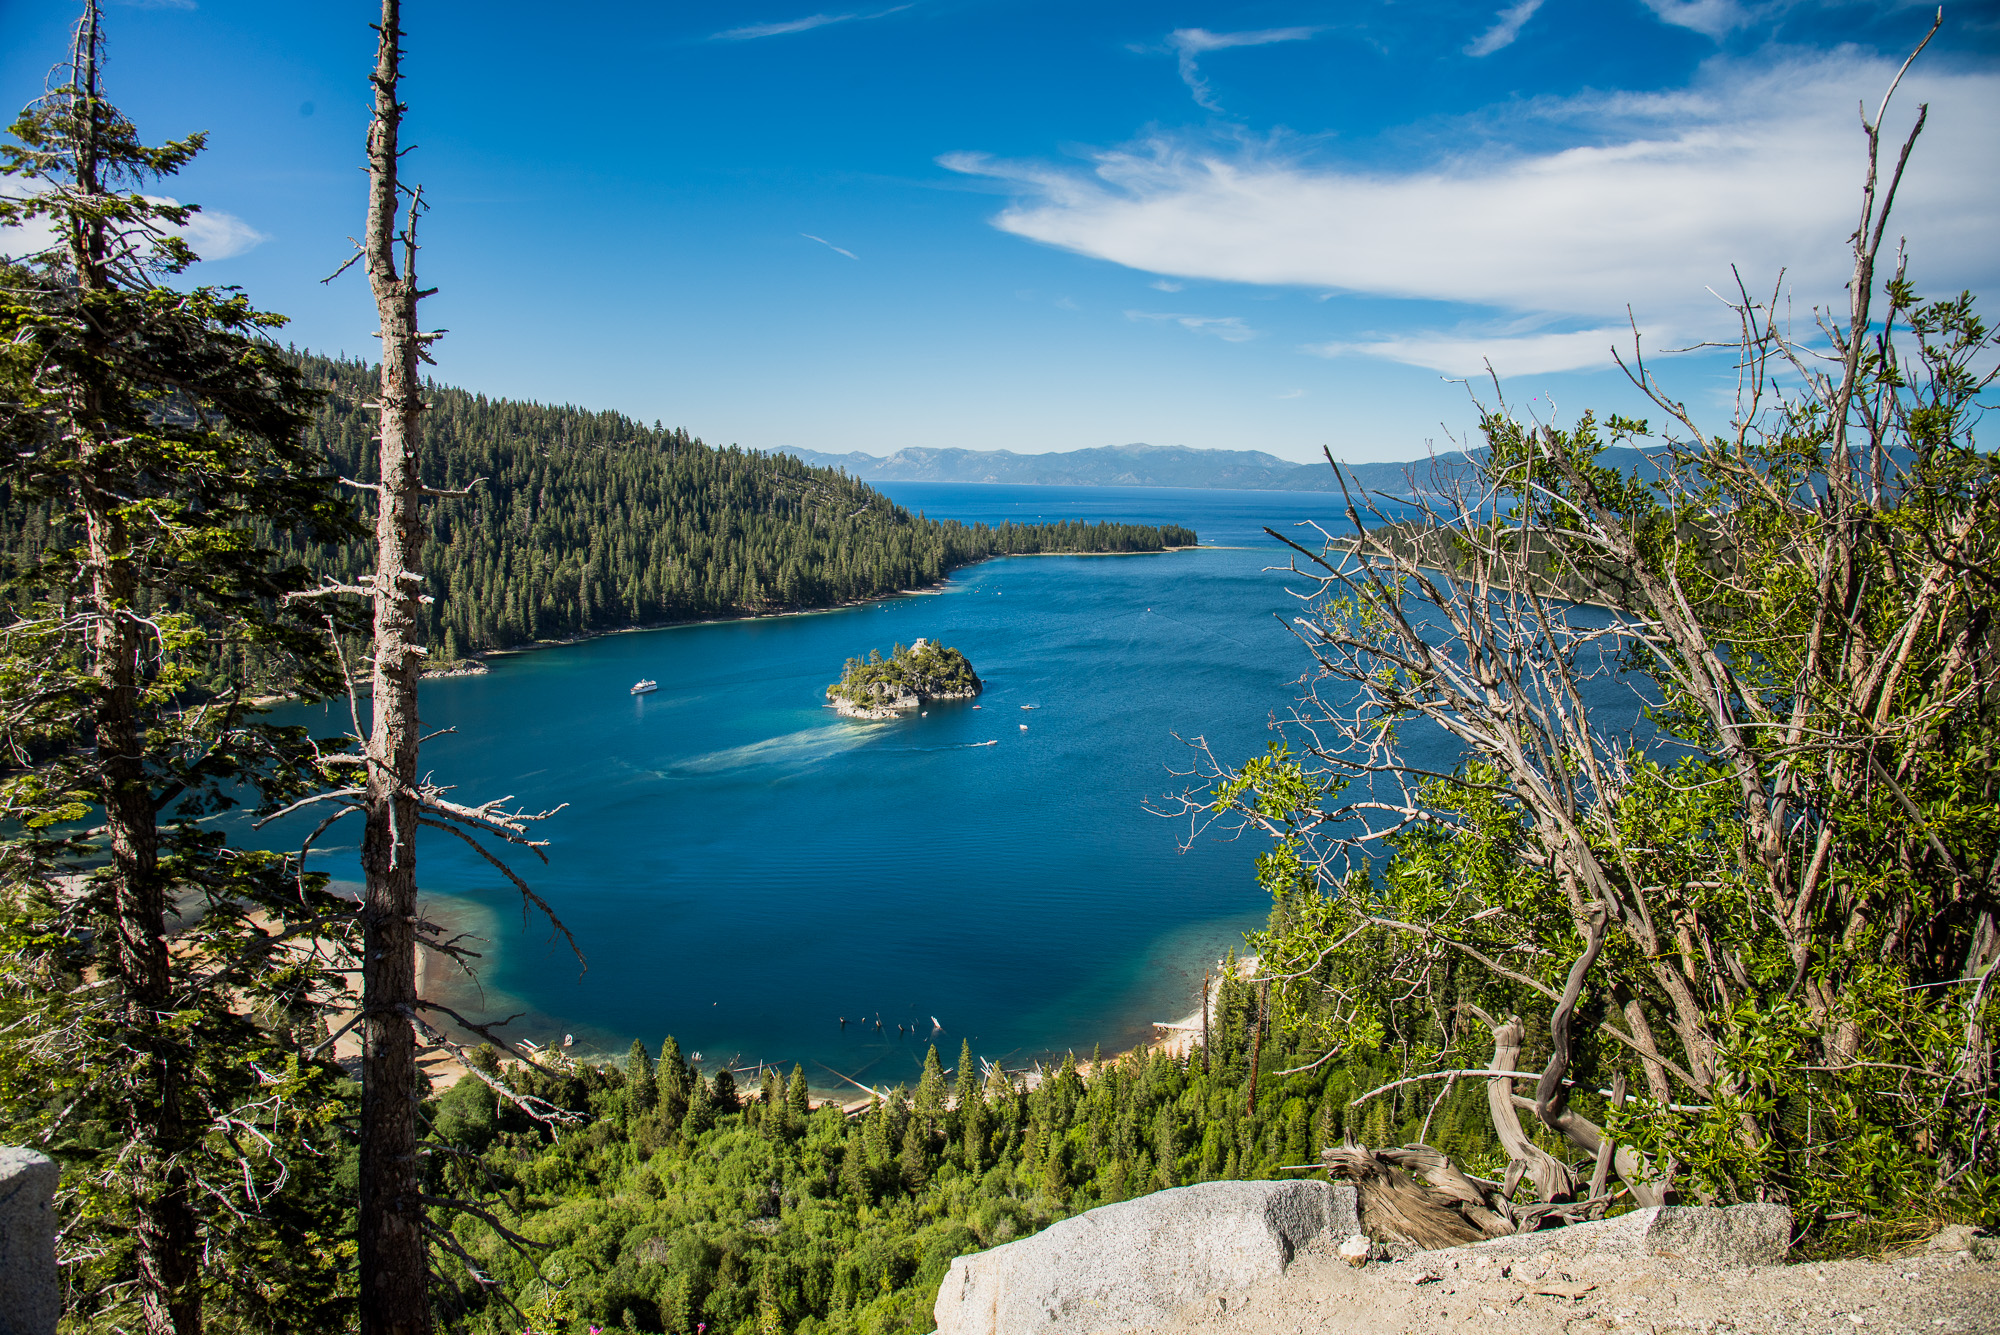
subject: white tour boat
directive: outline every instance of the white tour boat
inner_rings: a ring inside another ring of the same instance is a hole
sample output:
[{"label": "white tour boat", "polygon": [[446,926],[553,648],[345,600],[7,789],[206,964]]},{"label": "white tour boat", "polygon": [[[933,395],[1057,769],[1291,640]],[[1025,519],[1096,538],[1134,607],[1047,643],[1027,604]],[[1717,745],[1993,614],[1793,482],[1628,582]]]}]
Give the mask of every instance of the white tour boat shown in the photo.
[{"label": "white tour boat", "polygon": [[650,679],[641,679],[631,687],[630,694],[635,695],[640,695],[655,692],[658,688],[658,683]]}]

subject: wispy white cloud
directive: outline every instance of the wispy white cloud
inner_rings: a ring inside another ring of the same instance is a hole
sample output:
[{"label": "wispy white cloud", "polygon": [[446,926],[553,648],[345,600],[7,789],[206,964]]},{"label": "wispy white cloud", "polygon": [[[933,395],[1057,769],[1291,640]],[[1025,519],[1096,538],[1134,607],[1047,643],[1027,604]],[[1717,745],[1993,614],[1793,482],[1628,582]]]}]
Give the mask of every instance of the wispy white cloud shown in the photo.
[{"label": "wispy white cloud", "polygon": [[[1570,332],[1512,335],[1502,332],[1463,331],[1451,333],[1420,332],[1409,335],[1307,345],[1303,351],[1330,358],[1354,355],[1370,356],[1431,369],[1450,376],[1473,376],[1482,373],[1489,362],[1500,375],[1529,375],[1568,370],[1610,368],[1615,365],[1612,350],[1629,351],[1633,333],[1628,325]],[[1643,330],[1647,351],[1657,351],[1672,340],[1669,331],[1658,327]]]},{"label": "wispy white cloud", "polygon": [[1215,101],[1207,82],[1200,74],[1197,63],[1198,57],[1209,52],[1229,48],[1308,40],[1320,29],[1315,27],[1300,26],[1283,28],[1217,34],[1201,28],[1176,29],[1166,38],[1169,48],[1177,52],[1179,75],[1189,88],[1197,104],[1213,111],[1222,111]]},{"label": "wispy white cloud", "polygon": [[1148,285],[1155,289],[1167,293],[1176,293],[1184,290],[1185,284],[1162,278],[1156,279]]},{"label": "wispy white cloud", "polygon": [[1541,7],[1543,0],[1519,0],[1519,2],[1500,12],[1492,26],[1465,48],[1465,54],[1477,58],[1488,56],[1512,44],[1525,24]]},{"label": "wispy white cloud", "polygon": [[877,11],[833,14],[817,13],[799,19],[746,25],[712,34],[710,40],[725,41],[743,41],[792,34],[841,23],[877,19],[912,8],[914,4],[904,4]]},{"label": "wispy white cloud", "polygon": [[1127,319],[1138,322],[1171,323],[1193,332],[1211,334],[1229,342],[1244,342],[1258,337],[1258,332],[1246,326],[1239,317],[1216,317],[1179,313],[1160,313],[1128,310],[1124,313]]},{"label": "wispy white cloud", "polygon": [[804,239],[812,240],[852,260],[858,260],[858,256],[852,252],[815,235],[800,233]]},{"label": "wispy white cloud", "polygon": [[814,14],[800,19],[778,22],[753,24],[712,34],[711,40],[729,41],[748,40],[790,34],[851,20],[859,16],[850,14],[838,15]]},{"label": "wispy white cloud", "polygon": [[[270,238],[241,218],[227,212],[207,210],[195,212],[184,227],[169,229],[188,243],[202,260],[225,260],[247,252]],[[0,256],[22,258],[39,254],[57,244],[57,237],[47,218],[38,218],[23,226],[0,228]],[[33,192],[27,183],[17,180],[0,181],[0,193],[19,199]],[[136,250],[142,253],[151,249],[151,235],[135,232]],[[180,202],[165,196],[146,196],[155,204],[174,205]]]},{"label": "wispy white cloud", "polygon": [[[1642,0],[1646,7],[1664,23],[1689,29],[1713,37],[1719,37],[1736,28],[1748,26],[1753,20],[1752,11],[1736,0]],[[1766,4],[1757,8],[1768,10],[1779,6]]]},{"label": "wispy white cloud", "polygon": [[[1886,86],[1892,63],[1850,50],[1809,57],[1712,58],[1691,88],[1652,94],[1592,93],[1503,110],[1439,134],[1441,144],[1506,138],[1506,116],[1531,116],[1539,140],[1562,135],[1577,146],[1545,152],[1443,157],[1411,170],[1355,169],[1270,145],[1158,135],[1133,146],[1094,154],[1086,171],[958,154],[939,159],[947,168],[1009,181],[1018,198],[992,221],[1003,231],[1170,279],[1209,279],[1478,306],[1549,329],[1616,328],[1630,304],[1641,317],[1701,336],[1721,312],[1709,289],[1728,290],[1734,264],[1754,286],[1786,272],[1802,318],[1814,303],[1839,299],[1847,274],[1844,239],[1854,224],[1862,150],[1853,107]],[[1898,204],[1897,230],[1910,236],[1913,276],[1929,291],[1989,286],[2000,271],[1990,232],[2000,209],[2000,138],[1990,135],[1991,109],[2000,103],[2000,72],[1959,69],[1912,72],[1890,121],[1906,127],[1920,101],[1931,110]],[[1526,366],[1586,356],[1599,365],[1609,341],[1599,336],[1497,329]],[[1370,342],[1373,354],[1465,368],[1454,336]]]},{"label": "wispy white cloud", "polygon": [[213,260],[231,258],[249,251],[269,238],[241,218],[228,213],[204,211],[195,214],[180,232],[202,259]]},{"label": "wispy white cloud", "polygon": [[1286,400],[1297,399],[1305,396],[1306,391],[1301,388],[1295,389],[1276,395],[1275,398],[1279,400]]},{"label": "wispy white cloud", "polygon": [[[1848,7],[1852,0],[1642,0],[1643,4],[1663,23],[1688,29],[1718,40],[1735,30],[1768,25],[1797,9]],[[1878,9],[1935,8],[1935,0],[1875,0]]]},{"label": "wispy white cloud", "polygon": [[1064,295],[1055,299],[1052,304],[1059,309],[1070,311],[1078,311],[1082,308],[1071,297]]}]

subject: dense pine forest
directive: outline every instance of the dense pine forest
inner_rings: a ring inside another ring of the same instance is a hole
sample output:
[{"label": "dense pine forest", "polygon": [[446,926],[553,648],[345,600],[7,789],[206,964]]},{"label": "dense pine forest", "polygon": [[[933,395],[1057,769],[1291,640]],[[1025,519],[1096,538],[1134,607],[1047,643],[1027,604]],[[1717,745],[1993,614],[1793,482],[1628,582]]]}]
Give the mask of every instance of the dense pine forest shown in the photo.
[{"label": "dense pine forest", "polygon": [[[1350,1100],[1392,1077],[1398,1062],[1384,1051],[1286,1073],[1311,1061],[1257,1035],[1258,993],[1226,969],[1208,1058],[1138,1051],[1118,1059],[1009,1072],[980,1064],[965,1044],[949,1068],[932,1048],[920,1081],[850,1115],[809,1097],[804,1071],[701,1075],[669,1038],[657,1059],[637,1042],[623,1068],[579,1066],[548,1077],[509,1067],[513,1084],[574,1116],[569,1127],[534,1121],[469,1075],[429,1106],[434,1137],[451,1151],[434,1159],[438,1195],[451,1198],[484,1181],[505,1199],[495,1220],[530,1244],[512,1247],[489,1222],[461,1213],[451,1227],[493,1289],[460,1276],[452,1306],[469,1332],[630,1332],[834,1335],[929,1331],[937,1291],[953,1257],[1005,1242],[1092,1207],[1198,1181],[1291,1177],[1344,1137],[1382,1145],[1426,1134],[1469,1164],[1499,1172],[1505,1164],[1486,1119],[1483,1083],[1465,1081],[1440,1103],[1436,1090],[1402,1089],[1350,1108]],[[1251,1093],[1252,1055],[1264,1075]]]},{"label": "dense pine forest", "polygon": [[[505,400],[432,384],[425,414],[427,483],[441,490],[470,489],[466,496],[440,498],[427,509],[433,657],[450,661],[470,652],[639,624],[835,605],[936,582],[956,568],[999,554],[1160,551],[1197,542],[1191,529],[1106,523],[972,526],[915,515],[838,470],[810,467],[789,456],[710,448],[684,431],[644,425],[620,414]],[[324,394],[309,430],[309,441],[345,479],[372,482],[374,368],[357,362],[304,356],[306,380]],[[337,548],[291,547],[275,544],[312,568],[349,580],[370,569],[371,551],[359,540]]]},{"label": "dense pine forest", "polygon": [[[432,383],[425,415],[427,485],[466,495],[439,497],[428,506],[425,563],[433,595],[428,630],[433,662],[445,663],[485,650],[666,621],[832,606],[933,583],[961,567],[999,554],[1156,552],[1197,543],[1197,533],[1184,527],[1075,522],[994,526],[930,520],[837,470],[811,467],[788,455],[711,448],[682,430],[644,425],[620,414],[504,400]],[[322,395],[307,428],[307,443],[342,479],[365,484],[373,481],[373,366],[305,354],[296,358],[308,384]],[[0,481],[0,506],[8,516],[0,558],[13,570],[30,568],[50,545],[73,541],[64,512],[21,496]],[[362,538],[330,546],[269,530],[257,535],[284,559],[349,583],[372,567],[372,550]]]}]

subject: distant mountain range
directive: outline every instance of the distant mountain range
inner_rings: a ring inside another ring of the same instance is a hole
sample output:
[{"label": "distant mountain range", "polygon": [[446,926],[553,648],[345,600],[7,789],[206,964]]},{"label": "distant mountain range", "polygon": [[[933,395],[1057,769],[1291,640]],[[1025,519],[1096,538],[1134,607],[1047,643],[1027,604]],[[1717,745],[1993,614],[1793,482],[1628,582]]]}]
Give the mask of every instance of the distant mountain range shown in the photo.
[{"label": "distant mountain range", "polygon": [[[1332,470],[1325,463],[1300,465],[1263,452],[1133,444],[1054,453],[1022,454],[1004,450],[980,451],[955,448],[906,448],[884,458],[863,453],[832,454],[800,449],[782,450],[811,465],[844,469],[851,476],[869,483],[898,481],[1197,488],[1323,492],[1340,490]],[[1453,451],[1420,461],[1342,465],[1350,487],[1401,497],[1438,491],[1442,483],[1467,472],[1472,464],[1464,451]],[[1637,450],[1607,450],[1601,462],[1630,468],[1643,462]]]}]

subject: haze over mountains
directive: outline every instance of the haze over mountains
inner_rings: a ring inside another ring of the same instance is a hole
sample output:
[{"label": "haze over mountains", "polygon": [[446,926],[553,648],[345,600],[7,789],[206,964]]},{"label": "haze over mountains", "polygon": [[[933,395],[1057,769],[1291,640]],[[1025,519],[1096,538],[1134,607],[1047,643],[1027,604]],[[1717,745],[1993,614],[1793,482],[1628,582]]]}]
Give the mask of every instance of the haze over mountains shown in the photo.
[{"label": "haze over mountains", "polygon": [[[858,452],[832,454],[800,449],[782,450],[811,465],[840,468],[864,482],[917,481],[1012,484],[1158,487],[1337,492],[1341,486],[1326,463],[1299,464],[1259,451],[1243,451],[1134,443],[1057,453],[1021,454],[1006,450],[981,451],[956,448],[905,448],[885,458]],[[1434,492],[1454,478],[1465,476],[1472,462],[1464,451],[1451,451],[1423,460],[1342,465],[1350,486],[1397,497]],[[1639,451],[1619,448],[1606,450],[1600,462],[1630,470],[1643,461]]]},{"label": "haze over mountains", "polygon": [[[1135,443],[1057,453],[1023,454],[1005,450],[912,447],[883,458],[858,452],[834,455],[801,449],[782,450],[816,466],[839,467],[862,481],[923,481],[1033,485],[1130,486],[1302,491],[1338,491],[1333,472],[1323,463],[1302,465],[1260,451],[1208,449]],[[1427,473],[1429,460],[1420,465],[1401,463],[1356,465],[1352,477],[1370,489],[1407,490],[1411,468]],[[1464,465],[1465,455],[1457,451],[1440,457],[1440,463]]]}]

